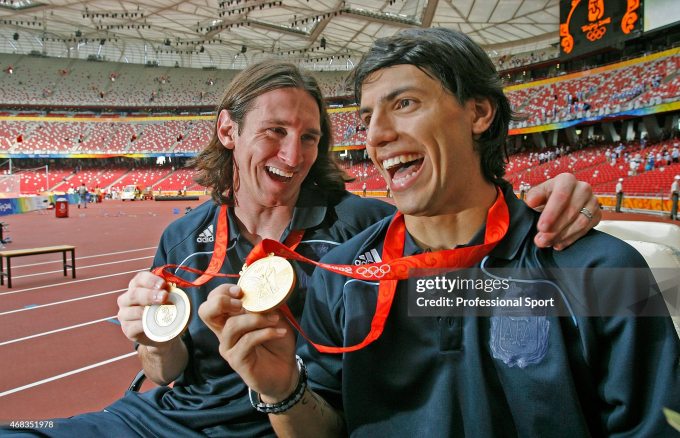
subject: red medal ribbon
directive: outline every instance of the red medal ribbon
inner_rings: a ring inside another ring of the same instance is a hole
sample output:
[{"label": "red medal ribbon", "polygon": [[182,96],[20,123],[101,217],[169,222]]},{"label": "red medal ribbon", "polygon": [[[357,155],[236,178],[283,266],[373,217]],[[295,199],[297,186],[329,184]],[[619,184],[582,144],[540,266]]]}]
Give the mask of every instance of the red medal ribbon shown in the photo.
[{"label": "red medal ribbon", "polygon": [[[217,228],[215,236],[215,245],[212,257],[208,267],[205,271],[202,271],[184,266],[173,264],[164,265],[153,269],[151,273],[163,277],[166,281],[174,283],[179,287],[196,287],[206,283],[215,277],[239,277],[239,274],[223,274],[219,272],[223,265],[226,256],[229,234],[227,212],[227,206],[222,205],[219,212]],[[304,230],[292,230],[282,245],[295,249],[300,242],[304,234]],[[193,282],[189,282],[167,271],[165,271],[170,268],[178,268],[190,272],[202,275]]]},{"label": "red medal ribbon", "polygon": [[409,268],[446,268],[457,269],[466,268],[480,262],[497,244],[505,235],[509,227],[509,212],[502,193],[499,188],[497,199],[488,212],[486,226],[484,244],[469,247],[425,253],[413,256],[403,257],[406,229],[403,215],[398,212],[387,230],[383,252],[383,262],[358,266],[352,265],[334,265],[315,262],[289,250],[278,242],[266,239],[260,242],[253,250],[247,259],[249,263],[272,253],[282,257],[311,263],[327,270],[358,279],[380,281],[377,308],[371,324],[371,330],[365,339],[359,344],[347,347],[332,347],[316,344],[308,338],[284,303],[280,308],[291,323],[305,338],[321,352],[328,353],[341,353],[359,350],[375,340],[381,335],[395,295],[398,280],[408,279]]}]

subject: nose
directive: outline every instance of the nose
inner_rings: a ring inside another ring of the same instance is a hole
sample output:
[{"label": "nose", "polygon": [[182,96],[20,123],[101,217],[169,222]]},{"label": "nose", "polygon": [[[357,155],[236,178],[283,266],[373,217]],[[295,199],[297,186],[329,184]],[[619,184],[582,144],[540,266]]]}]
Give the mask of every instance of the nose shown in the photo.
[{"label": "nose", "polygon": [[377,111],[372,114],[371,119],[367,128],[367,145],[376,148],[387,144],[394,141],[399,137],[394,127],[394,121],[389,115],[381,113]]},{"label": "nose", "polygon": [[278,154],[278,158],[291,167],[297,167],[303,162],[302,143],[301,139],[295,136],[289,135],[288,134],[282,143]]}]

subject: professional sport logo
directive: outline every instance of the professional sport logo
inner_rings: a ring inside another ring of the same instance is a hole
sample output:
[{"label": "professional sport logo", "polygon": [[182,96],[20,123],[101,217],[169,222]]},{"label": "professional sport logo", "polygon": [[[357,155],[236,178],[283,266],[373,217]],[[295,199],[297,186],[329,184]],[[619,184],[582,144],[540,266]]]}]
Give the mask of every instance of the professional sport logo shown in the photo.
[{"label": "professional sport logo", "polygon": [[198,237],[196,241],[199,243],[210,243],[214,241],[213,229],[213,225],[211,224],[208,228],[203,231]]}]

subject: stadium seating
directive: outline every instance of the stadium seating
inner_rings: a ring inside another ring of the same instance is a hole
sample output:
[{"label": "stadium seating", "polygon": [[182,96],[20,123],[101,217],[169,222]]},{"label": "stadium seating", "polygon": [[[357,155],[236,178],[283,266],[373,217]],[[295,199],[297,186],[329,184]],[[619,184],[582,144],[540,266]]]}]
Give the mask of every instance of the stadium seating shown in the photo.
[{"label": "stadium seating", "polygon": [[187,122],[188,126],[188,132],[180,142],[178,142],[172,152],[180,152],[195,153],[203,149],[210,141],[213,135],[214,120],[196,120]]},{"label": "stadium seating", "polygon": [[127,185],[140,184],[146,187],[150,187],[169,175],[173,171],[167,167],[145,166],[130,170],[124,177],[113,184],[116,187],[121,188]]},{"label": "stadium seating", "polygon": [[[192,169],[178,169],[166,178],[154,185],[154,190],[159,188],[166,192],[176,192],[185,188],[194,190],[194,186],[193,177],[196,172]],[[200,190],[204,189],[202,186]]]},{"label": "stadium seating", "polygon": [[365,144],[365,130],[356,110],[340,112],[332,113],[330,115],[333,131],[333,141],[334,145],[344,145]]}]

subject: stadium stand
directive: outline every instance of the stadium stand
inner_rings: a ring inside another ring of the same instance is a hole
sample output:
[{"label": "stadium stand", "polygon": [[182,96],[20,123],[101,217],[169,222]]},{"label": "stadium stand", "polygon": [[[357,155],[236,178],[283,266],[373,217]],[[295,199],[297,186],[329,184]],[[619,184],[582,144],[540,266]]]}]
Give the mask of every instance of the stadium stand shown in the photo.
[{"label": "stadium stand", "polygon": [[160,187],[164,191],[175,192],[181,190],[185,188],[190,189],[194,186],[193,177],[195,173],[192,169],[179,169],[167,178],[159,182],[155,187],[156,189]]},{"label": "stadium stand", "polygon": [[127,185],[140,184],[146,187],[152,186],[156,183],[170,174],[172,170],[166,167],[161,168],[154,166],[145,166],[131,170],[113,184],[115,186],[121,188]]},{"label": "stadium stand", "polygon": [[[8,55],[0,65],[12,65],[15,72],[0,74],[0,93],[11,106],[30,103],[64,106],[76,104],[84,108],[46,111],[7,111],[0,122],[0,153],[100,154],[122,154],[195,153],[202,149],[212,137],[214,120],[210,119],[149,120],[149,112],[124,112],[129,108],[176,107],[197,108],[216,105],[220,92],[238,71],[160,67],[150,67],[134,64],[61,59],[55,61],[23,55]],[[512,127],[533,126],[558,122],[591,115],[602,115],[675,100],[680,96],[680,54],[663,55],[633,60],[596,69],[594,74],[569,74],[543,81],[510,87],[507,94],[515,111],[527,115],[527,119]],[[578,178],[591,183],[598,192],[611,193],[618,177],[628,178],[629,164],[621,160],[613,164],[605,161],[604,151],[616,144],[602,145],[574,152],[543,164],[536,163],[537,151],[523,151],[513,156],[508,165],[508,179],[517,186],[521,180],[534,185],[565,171],[574,172]],[[100,173],[69,176],[67,182],[54,181],[54,189],[65,189],[82,181],[91,186],[93,181],[102,186],[121,185],[142,179],[145,185],[153,185],[170,192],[193,186],[189,171],[168,171],[161,175],[117,170],[110,178]],[[334,145],[364,145],[366,133],[354,107],[330,113]],[[359,190],[365,182],[369,190],[385,189],[386,185],[370,162],[344,162],[349,174],[357,179],[348,188]],[[629,177],[639,193],[660,193],[670,185],[671,166],[663,170],[658,169]],[[345,72],[314,72],[328,97],[350,95],[343,84]],[[111,114],[84,110],[88,107],[122,108],[120,113]],[[514,60],[507,56],[503,62],[518,65],[528,60],[520,53]],[[540,62],[550,54],[529,54],[528,59]],[[35,178],[26,184],[28,193],[40,185]],[[33,84],[45,83],[45,78],[50,84],[48,93]],[[13,116],[31,117],[31,120],[12,120]],[[658,153],[659,146],[641,153]],[[53,120],[48,117],[59,117],[67,120]]]},{"label": "stadium stand", "polygon": [[205,147],[209,142],[213,134],[213,126],[214,122],[211,120],[192,120],[187,122],[188,126],[188,131],[182,140],[178,142],[172,151],[175,152],[187,152],[196,153]]},{"label": "stadium stand", "polygon": [[495,63],[497,71],[503,71],[515,69],[520,67],[529,66],[533,64],[537,64],[559,58],[559,48],[556,47],[546,48],[547,49],[527,51],[519,53],[499,56],[492,56],[491,59]]}]

